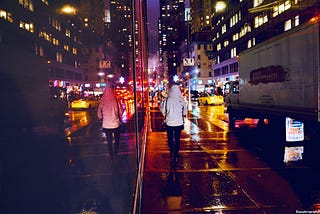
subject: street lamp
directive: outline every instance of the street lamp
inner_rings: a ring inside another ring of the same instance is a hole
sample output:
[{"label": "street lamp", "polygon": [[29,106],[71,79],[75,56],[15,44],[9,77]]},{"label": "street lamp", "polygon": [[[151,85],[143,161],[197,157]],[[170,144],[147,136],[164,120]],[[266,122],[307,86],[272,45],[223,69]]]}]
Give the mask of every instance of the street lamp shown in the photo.
[{"label": "street lamp", "polygon": [[65,5],[61,8],[60,12],[66,14],[70,14],[75,15],[77,11],[75,7],[71,5]]},{"label": "street lamp", "polygon": [[225,10],[226,6],[226,3],[223,1],[218,1],[215,6],[215,8],[216,12],[220,12]]}]

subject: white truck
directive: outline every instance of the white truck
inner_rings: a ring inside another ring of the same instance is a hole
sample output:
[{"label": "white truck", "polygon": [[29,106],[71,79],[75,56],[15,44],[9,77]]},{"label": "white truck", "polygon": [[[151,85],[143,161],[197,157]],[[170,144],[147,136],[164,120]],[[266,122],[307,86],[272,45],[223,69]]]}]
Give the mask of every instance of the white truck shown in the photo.
[{"label": "white truck", "polygon": [[289,117],[304,123],[306,129],[319,130],[313,132],[319,132],[320,112],[320,46],[319,48],[320,39],[319,20],[314,20],[292,29],[284,33],[279,36],[257,45],[239,54],[239,80],[230,82],[230,92],[225,98],[228,113],[231,127],[233,126],[236,119],[253,118],[258,118],[262,125],[265,125],[264,121],[271,123],[285,122],[285,118]]}]

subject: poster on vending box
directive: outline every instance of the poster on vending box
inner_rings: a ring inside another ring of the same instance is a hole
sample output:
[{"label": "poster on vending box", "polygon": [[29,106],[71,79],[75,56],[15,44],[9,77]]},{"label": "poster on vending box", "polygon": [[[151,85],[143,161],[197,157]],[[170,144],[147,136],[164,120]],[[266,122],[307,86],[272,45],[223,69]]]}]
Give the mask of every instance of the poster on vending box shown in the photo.
[{"label": "poster on vending box", "polygon": [[304,126],[303,122],[299,121],[296,120],[288,117],[286,117],[286,141],[288,142],[292,142],[303,141],[304,139]]}]

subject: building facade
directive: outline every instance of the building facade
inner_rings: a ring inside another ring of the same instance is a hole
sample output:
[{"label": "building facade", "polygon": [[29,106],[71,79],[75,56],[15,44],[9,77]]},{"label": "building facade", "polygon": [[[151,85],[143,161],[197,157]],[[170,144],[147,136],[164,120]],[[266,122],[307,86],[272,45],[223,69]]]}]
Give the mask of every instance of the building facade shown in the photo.
[{"label": "building facade", "polygon": [[258,44],[292,29],[308,21],[314,17],[319,15],[319,1],[313,0],[289,0],[281,1],[259,0],[250,1],[248,0],[240,0],[236,1],[226,1],[227,5],[223,11],[215,12],[212,18],[212,24],[213,28],[212,32],[213,56],[215,62],[214,67],[214,78],[215,84],[222,87],[227,81],[238,79],[238,62],[237,58],[240,53]]},{"label": "building facade", "polygon": [[169,82],[172,82],[174,76],[181,72],[182,65],[182,60],[186,55],[187,52],[186,41],[188,35],[187,30],[185,19],[185,5],[184,0],[160,0],[160,14],[158,30],[159,28],[159,56],[162,69],[165,74],[164,76],[167,77]]},{"label": "building facade", "polygon": [[200,31],[192,34],[192,53],[191,57],[194,58],[195,66],[190,70],[191,84],[191,89],[196,90],[200,92],[213,92],[214,88],[213,83],[213,65],[214,61],[212,57],[213,55],[213,47],[210,38],[210,34],[211,35],[209,31]]},{"label": "building facade", "polygon": [[[81,21],[77,15],[72,15],[64,14],[58,10],[61,4],[51,4],[46,0],[37,1],[1,1],[0,8],[1,44],[14,47],[24,52],[31,53],[44,59],[50,68],[46,71],[49,76],[48,83],[53,86],[80,86],[83,81],[83,73],[81,67],[82,60],[80,47],[82,44],[80,33],[81,33]],[[6,53],[10,55],[15,53]]]}]

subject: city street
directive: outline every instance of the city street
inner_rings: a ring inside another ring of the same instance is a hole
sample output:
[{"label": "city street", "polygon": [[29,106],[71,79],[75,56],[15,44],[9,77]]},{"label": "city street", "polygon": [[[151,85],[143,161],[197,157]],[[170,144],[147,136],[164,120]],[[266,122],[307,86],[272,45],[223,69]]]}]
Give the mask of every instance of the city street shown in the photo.
[{"label": "city street", "polygon": [[276,134],[271,134],[264,130],[256,130],[250,127],[251,123],[245,123],[241,129],[229,131],[226,114],[223,106],[203,106],[197,107],[193,106],[193,110],[186,121],[181,144],[181,157],[178,162],[173,162],[170,158],[166,140],[166,133],[161,128],[161,114],[156,107],[151,110],[151,131],[148,135],[143,188],[142,213],[148,214],[153,213],[298,213],[298,211],[312,211],[314,204],[319,203],[320,198],[319,173],[319,164],[315,160],[317,156],[317,152],[305,151],[305,158],[302,162],[284,163],[283,159],[284,149]]},{"label": "city street", "polygon": [[[319,175],[319,164],[316,160],[316,149],[313,153],[306,149],[303,161],[298,163],[283,163],[283,151],[280,146],[269,148],[263,144],[274,145],[278,143],[276,136],[255,130],[247,123],[241,129],[229,131],[227,119],[223,106],[200,106],[194,105],[185,122],[185,128],[183,132],[180,158],[177,163],[170,160],[166,139],[166,133],[161,126],[162,116],[157,107],[151,107],[150,114],[149,129],[147,135],[145,165],[143,183],[141,213],[294,213],[298,210],[311,211],[320,198]],[[101,129],[101,122],[96,120],[95,111],[70,111],[72,122],[67,130],[67,139],[50,135],[34,136],[18,136],[12,137],[1,136],[1,163],[0,167],[1,177],[1,204],[0,213],[6,214],[35,213],[59,213],[63,214],[98,213],[129,213],[132,209],[137,171],[135,136],[129,130],[122,134],[119,154],[112,159],[107,148],[107,143]]]},{"label": "city street", "polygon": [[[56,1],[0,0],[0,77],[1,81],[0,188],[0,214],[105,214],[254,213],[320,213],[320,0],[275,1],[249,0],[232,1],[228,0],[125,0],[62,0]],[[181,139],[181,145],[174,145],[171,135],[178,129],[183,132],[174,138]],[[169,135],[171,153],[170,157],[167,135]],[[160,102],[163,106],[164,117],[159,108]]]}]

